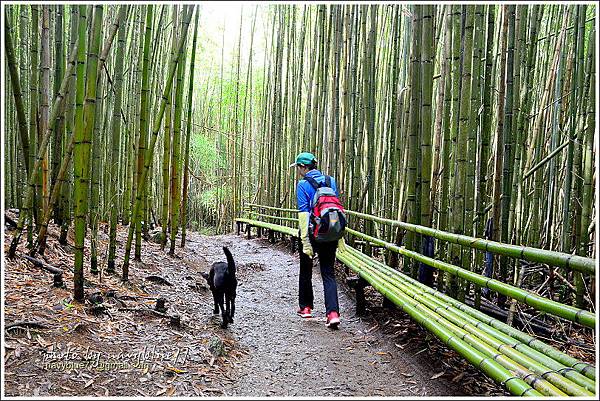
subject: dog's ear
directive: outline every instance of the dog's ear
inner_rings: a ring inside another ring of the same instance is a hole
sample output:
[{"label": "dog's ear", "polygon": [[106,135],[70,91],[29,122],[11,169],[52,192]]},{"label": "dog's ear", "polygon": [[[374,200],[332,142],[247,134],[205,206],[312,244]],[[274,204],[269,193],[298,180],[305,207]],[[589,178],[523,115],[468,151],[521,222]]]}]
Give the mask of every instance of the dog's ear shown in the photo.
[{"label": "dog's ear", "polygon": [[205,279],[207,280],[205,281],[209,281],[209,274],[206,272],[201,272],[202,277]]}]

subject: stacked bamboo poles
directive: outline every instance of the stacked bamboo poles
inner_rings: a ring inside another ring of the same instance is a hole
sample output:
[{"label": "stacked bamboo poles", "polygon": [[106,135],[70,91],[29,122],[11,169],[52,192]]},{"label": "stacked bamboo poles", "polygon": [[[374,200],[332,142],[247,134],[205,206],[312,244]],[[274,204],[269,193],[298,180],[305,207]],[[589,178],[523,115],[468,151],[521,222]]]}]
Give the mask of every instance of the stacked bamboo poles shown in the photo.
[{"label": "stacked bamboo poles", "polygon": [[[439,300],[445,303],[443,307],[448,310],[458,313],[463,312],[466,320],[472,324],[508,344],[512,347],[551,367],[557,371],[564,370],[565,376],[570,378],[586,388],[594,390],[595,372],[594,366],[576,359],[560,351],[529,335],[518,330],[511,326],[491,317],[480,311],[475,309],[421,283],[416,280],[404,275],[396,275],[396,271],[379,262],[371,260],[389,274],[418,288],[420,294],[430,299]],[[352,247],[348,251],[357,252]]]},{"label": "stacked bamboo poles", "polygon": [[[503,324],[486,316],[484,322],[472,316],[473,310],[469,313],[457,308],[456,304],[465,305],[444,295],[425,286],[407,276],[376,261],[346,245],[336,256],[345,264],[356,272],[389,299],[399,306],[412,317],[471,362],[475,362],[467,356],[479,351],[482,358],[477,366],[496,381],[501,382],[506,379],[499,380],[499,373],[504,369],[514,372],[542,395],[567,395],[592,396],[595,388],[594,381],[578,372],[578,368],[587,372],[594,370],[591,366],[575,360],[567,355],[557,356],[560,352],[546,345],[552,352],[547,355],[535,349],[521,340],[506,334],[487,323]],[[485,357],[490,358],[499,364],[493,374],[485,370]],[[445,339],[443,329],[452,333],[450,338]],[[508,390],[517,395],[526,395],[513,391],[505,381]],[[451,341],[456,336],[461,339],[462,343]],[[558,359],[570,362],[564,365]]]}]

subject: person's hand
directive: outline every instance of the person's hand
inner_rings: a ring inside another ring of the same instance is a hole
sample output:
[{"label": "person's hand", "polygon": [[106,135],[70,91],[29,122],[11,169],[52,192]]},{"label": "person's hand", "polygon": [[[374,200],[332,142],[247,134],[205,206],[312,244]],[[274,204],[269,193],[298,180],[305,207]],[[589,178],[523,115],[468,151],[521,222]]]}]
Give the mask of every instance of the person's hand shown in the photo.
[{"label": "person's hand", "polygon": [[310,243],[308,230],[310,213],[308,212],[299,212],[298,215],[299,222],[300,238],[302,242],[302,250],[308,257],[313,257],[314,253],[311,243]]},{"label": "person's hand", "polygon": [[302,252],[308,256],[312,258],[314,256],[314,252],[312,246],[308,237],[303,237],[302,240]]}]

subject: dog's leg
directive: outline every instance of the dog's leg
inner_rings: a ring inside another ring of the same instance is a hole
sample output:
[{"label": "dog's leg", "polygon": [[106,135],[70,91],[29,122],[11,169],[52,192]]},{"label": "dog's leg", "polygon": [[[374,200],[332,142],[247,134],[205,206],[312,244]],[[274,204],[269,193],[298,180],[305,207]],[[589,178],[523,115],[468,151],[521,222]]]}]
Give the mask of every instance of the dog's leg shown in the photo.
[{"label": "dog's leg", "polygon": [[221,328],[226,329],[229,322],[228,316],[225,308],[224,301],[224,295],[225,294],[221,293],[218,296],[218,303],[221,311],[222,317],[222,321]]},{"label": "dog's leg", "polygon": [[235,298],[235,293],[231,294],[232,293],[228,293],[226,296],[229,322],[233,324],[233,319],[235,311],[235,302],[234,304]]},{"label": "dog's leg", "polygon": [[227,293],[225,294],[226,304],[225,302],[226,308],[226,313],[228,322],[232,322],[231,313],[231,298],[229,293]]},{"label": "dog's leg", "polygon": [[213,290],[213,297],[214,305],[213,314],[218,314],[219,312],[219,305],[217,295]]}]

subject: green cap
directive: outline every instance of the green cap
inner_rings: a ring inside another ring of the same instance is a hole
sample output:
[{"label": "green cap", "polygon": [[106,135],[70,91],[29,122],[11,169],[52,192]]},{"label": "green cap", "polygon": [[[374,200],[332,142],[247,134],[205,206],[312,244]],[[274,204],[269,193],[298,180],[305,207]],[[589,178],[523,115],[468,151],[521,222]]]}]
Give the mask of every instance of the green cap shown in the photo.
[{"label": "green cap", "polygon": [[293,167],[299,165],[308,165],[314,162],[316,162],[316,158],[315,157],[312,153],[307,152],[303,152],[299,154],[298,155],[294,163],[290,164],[289,168],[290,167]]}]

